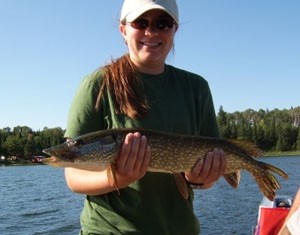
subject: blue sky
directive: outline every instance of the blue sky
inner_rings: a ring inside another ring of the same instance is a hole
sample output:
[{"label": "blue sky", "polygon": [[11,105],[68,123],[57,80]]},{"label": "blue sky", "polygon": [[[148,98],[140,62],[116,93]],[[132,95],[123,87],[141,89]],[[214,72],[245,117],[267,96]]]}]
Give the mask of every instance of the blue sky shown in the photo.
[{"label": "blue sky", "polygon": [[[66,127],[68,110],[76,89],[83,77],[108,61],[121,55],[127,51],[118,30],[118,18],[122,0],[103,1],[99,0],[0,0],[0,128],[20,126],[28,126],[35,130],[41,130],[45,127]],[[300,17],[300,0],[177,0],[180,13],[180,26],[175,39],[175,52],[170,54],[167,63],[199,74],[209,81],[217,113],[221,104],[226,112],[243,111],[249,108],[256,110],[263,109],[289,109],[300,105],[300,31],[299,27]]]}]

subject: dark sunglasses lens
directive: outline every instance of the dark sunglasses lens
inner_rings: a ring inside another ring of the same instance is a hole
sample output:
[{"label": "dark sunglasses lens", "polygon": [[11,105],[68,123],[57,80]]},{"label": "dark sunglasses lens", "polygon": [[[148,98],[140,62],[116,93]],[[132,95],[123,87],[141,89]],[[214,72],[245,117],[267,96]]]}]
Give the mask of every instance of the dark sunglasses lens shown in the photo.
[{"label": "dark sunglasses lens", "polygon": [[156,26],[159,30],[168,30],[172,28],[174,24],[174,21],[171,19],[159,19],[158,21],[157,19]]},{"label": "dark sunglasses lens", "polygon": [[148,27],[149,23],[150,22],[146,19],[138,19],[134,21],[129,24],[134,28],[139,29],[146,29]]},{"label": "dark sunglasses lens", "polygon": [[[171,29],[174,25],[174,23],[173,19],[165,18],[161,19],[159,19],[155,21],[154,20],[155,27],[159,30],[167,30]],[[149,25],[150,24],[149,20],[141,18],[139,18],[132,22],[130,22],[130,24],[133,28],[138,29],[146,29]]]}]

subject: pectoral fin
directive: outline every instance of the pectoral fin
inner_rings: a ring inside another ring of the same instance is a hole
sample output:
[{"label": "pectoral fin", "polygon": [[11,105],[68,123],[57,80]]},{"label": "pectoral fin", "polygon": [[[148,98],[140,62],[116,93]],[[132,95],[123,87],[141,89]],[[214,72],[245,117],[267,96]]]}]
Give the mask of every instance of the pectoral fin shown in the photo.
[{"label": "pectoral fin", "polygon": [[187,199],[189,195],[189,192],[188,187],[186,181],[184,177],[181,173],[173,173],[176,184],[180,194],[184,197],[183,198]]},{"label": "pectoral fin", "polygon": [[237,188],[240,182],[241,176],[241,172],[239,169],[238,171],[227,174],[226,174],[223,176],[224,178],[228,183],[230,185],[234,188]]},{"label": "pectoral fin", "polygon": [[118,182],[117,181],[115,172],[114,167],[113,165],[109,165],[107,169],[107,174],[108,180],[110,185],[115,188],[118,194],[119,196],[120,194],[118,186]]}]

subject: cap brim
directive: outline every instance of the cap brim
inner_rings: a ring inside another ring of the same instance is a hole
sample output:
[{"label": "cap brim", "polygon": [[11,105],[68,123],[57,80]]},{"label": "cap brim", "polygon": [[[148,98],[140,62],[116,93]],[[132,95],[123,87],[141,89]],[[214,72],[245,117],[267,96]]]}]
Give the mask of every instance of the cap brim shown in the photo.
[{"label": "cap brim", "polygon": [[178,19],[173,15],[168,10],[161,6],[157,5],[153,5],[151,6],[145,6],[141,7],[138,9],[136,9],[128,14],[125,18],[125,19],[121,19],[123,20],[127,19],[126,20],[127,22],[131,22],[135,20],[140,16],[146,12],[152,10],[156,9],[161,10],[165,12],[173,18],[176,23],[178,23]]}]

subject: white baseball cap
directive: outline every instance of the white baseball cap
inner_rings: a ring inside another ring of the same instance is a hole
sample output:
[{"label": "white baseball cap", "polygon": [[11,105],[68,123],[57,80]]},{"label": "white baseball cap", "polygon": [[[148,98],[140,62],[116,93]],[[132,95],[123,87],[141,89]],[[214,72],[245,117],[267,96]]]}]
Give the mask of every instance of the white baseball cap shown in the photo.
[{"label": "white baseball cap", "polygon": [[120,20],[121,22],[126,20],[127,22],[131,22],[138,18],[139,16],[148,11],[154,9],[159,9],[164,11],[172,17],[178,25],[179,17],[178,9],[177,5],[176,0],[124,0],[124,1],[121,12]]}]

